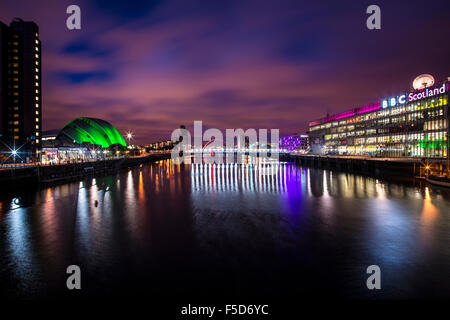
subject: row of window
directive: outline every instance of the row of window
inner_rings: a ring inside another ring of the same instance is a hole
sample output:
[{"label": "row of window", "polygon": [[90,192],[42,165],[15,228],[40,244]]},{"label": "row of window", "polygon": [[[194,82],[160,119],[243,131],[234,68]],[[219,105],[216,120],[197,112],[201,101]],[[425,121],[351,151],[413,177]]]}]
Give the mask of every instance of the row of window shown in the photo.
[{"label": "row of window", "polygon": [[325,153],[329,154],[352,155],[368,155],[366,154],[388,157],[421,157],[447,158],[447,147],[445,146],[442,148],[437,149],[432,147],[425,147],[418,145],[410,145],[396,144],[398,145],[382,146],[375,145],[353,146],[344,146],[330,147],[326,149]]},{"label": "row of window", "polygon": [[324,124],[314,126],[310,128],[310,131],[314,131],[349,124],[367,121],[378,118],[387,117],[400,114],[407,113],[444,106],[448,103],[447,99],[447,95],[443,95],[443,96],[426,99],[416,103],[401,106],[393,108],[384,109],[377,111],[351,117],[345,120],[331,122]]},{"label": "row of window", "polygon": [[[39,82],[38,84],[39,78],[39,69],[36,67],[35,70],[36,74],[35,75],[35,81],[36,79],[35,86],[38,88],[39,86]],[[40,130],[38,129],[40,128],[39,121],[39,116],[38,118],[39,113],[37,109],[36,112],[36,119],[35,117],[36,125],[36,130]],[[37,52],[35,55],[36,60],[35,62],[36,66],[37,66],[39,66],[39,55]],[[36,46],[35,48],[36,52],[40,51],[39,50],[38,46],[39,44],[39,40],[37,39],[35,40]],[[40,97],[36,96],[36,107],[38,110],[39,106],[39,98]],[[39,133],[40,132],[36,131],[35,135],[37,136],[35,137],[39,137]],[[36,143],[40,143],[38,138],[35,139]],[[39,90],[37,89],[35,91],[37,95],[39,94]],[[39,36],[36,32],[36,38]]]},{"label": "row of window", "polygon": [[427,119],[431,118],[442,117],[444,116],[444,110],[441,108],[435,110],[424,112],[416,112],[405,115],[390,118],[386,118],[374,121],[372,123],[368,123],[364,125],[360,124],[354,125],[342,126],[335,128],[331,128],[329,131],[330,133],[352,131],[358,128],[364,128],[374,126],[385,126],[389,124],[398,124],[404,122],[411,122],[423,119]]},{"label": "row of window", "polygon": [[[370,129],[353,131],[330,134],[325,135],[325,140],[329,140],[348,137],[351,136],[359,136],[379,134],[389,132],[390,128],[380,128],[378,129]],[[438,119],[434,120],[427,121],[423,123],[423,131],[439,130],[447,128],[447,119]],[[419,130],[422,131],[420,127],[418,127]]]},{"label": "row of window", "polygon": [[352,141],[353,140],[332,141],[326,142],[326,146],[341,145],[346,145],[348,144],[353,145],[372,144],[379,143],[377,144],[400,143],[418,143],[422,145],[434,144],[437,147],[442,147],[447,144],[447,136],[445,131],[438,131],[436,132],[418,133],[406,134],[388,135],[376,137],[356,138]]},{"label": "row of window", "polygon": [[[36,46],[35,47],[35,63],[36,67],[35,70],[36,74],[35,75],[35,93],[37,96],[35,97],[36,103],[36,108],[39,109],[39,92],[40,94],[39,85],[39,68],[38,70],[40,56],[39,55],[39,40],[35,39]],[[20,123],[18,119],[19,117],[19,113],[10,114],[10,117],[15,118],[15,121],[9,121],[10,125],[14,125],[14,128],[10,128],[9,131],[15,132],[14,139],[19,141],[19,137],[18,133],[20,132],[19,126]],[[12,74],[17,75],[19,74],[18,67],[19,69],[19,59],[18,55],[14,55],[10,58],[13,62],[9,63],[9,67],[13,70],[8,70],[8,74]],[[18,97],[19,93],[17,91],[19,88],[19,79],[16,77],[10,78],[8,80],[14,83],[8,87],[14,89],[12,95]],[[38,130],[40,129],[39,119],[39,115],[40,111],[36,109],[35,114],[36,115],[35,122],[36,122],[35,129]],[[19,53],[19,51],[16,47],[20,44],[16,41],[14,41],[9,44],[14,46],[10,52]],[[19,111],[19,107],[17,105],[13,107],[14,111]],[[39,137],[39,131],[35,131],[35,137]],[[19,103],[19,99],[14,99],[14,104]],[[35,139],[36,143],[39,143],[39,139]],[[18,36],[14,34],[14,38],[18,38]],[[38,35],[36,32],[36,38]],[[10,91],[8,94],[10,95]]]}]

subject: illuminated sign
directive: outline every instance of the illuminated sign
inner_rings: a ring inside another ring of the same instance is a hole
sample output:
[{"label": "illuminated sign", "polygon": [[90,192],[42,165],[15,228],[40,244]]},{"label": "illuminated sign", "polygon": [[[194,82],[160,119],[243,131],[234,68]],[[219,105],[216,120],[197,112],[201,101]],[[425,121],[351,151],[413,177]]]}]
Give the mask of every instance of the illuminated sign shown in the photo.
[{"label": "illuminated sign", "polygon": [[404,94],[396,97],[392,97],[386,100],[383,100],[382,103],[382,108],[393,107],[399,105],[405,104],[406,102],[406,94]]},{"label": "illuminated sign", "polygon": [[414,101],[433,96],[445,93],[448,89],[447,83],[445,83],[439,88],[429,89],[427,88],[418,93],[410,93],[408,96],[408,102],[410,101]]},{"label": "illuminated sign", "polygon": [[448,91],[448,83],[444,83],[442,86],[431,89],[426,88],[418,92],[412,92],[407,95],[405,94],[387,99],[382,101],[382,108],[394,107],[400,105],[410,102],[442,94]]}]

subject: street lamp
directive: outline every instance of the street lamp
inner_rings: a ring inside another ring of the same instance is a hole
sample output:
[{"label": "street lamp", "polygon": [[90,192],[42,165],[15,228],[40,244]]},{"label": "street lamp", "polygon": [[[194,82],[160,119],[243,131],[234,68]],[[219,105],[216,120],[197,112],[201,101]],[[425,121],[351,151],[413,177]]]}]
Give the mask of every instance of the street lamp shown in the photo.
[{"label": "street lamp", "polygon": [[14,164],[15,164],[17,152],[14,148],[12,151],[12,152]]},{"label": "street lamp", "polygon": [[128,141],[128,145],[130,145],[130,142],[133,137],[133,133],[130,131],[126,133],[126,137]]}]

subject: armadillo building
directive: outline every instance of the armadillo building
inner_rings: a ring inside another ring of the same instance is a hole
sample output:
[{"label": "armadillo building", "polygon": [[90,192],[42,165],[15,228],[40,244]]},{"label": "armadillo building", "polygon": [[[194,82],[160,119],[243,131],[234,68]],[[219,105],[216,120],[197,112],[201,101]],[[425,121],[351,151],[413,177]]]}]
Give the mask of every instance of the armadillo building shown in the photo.
[{"label": "armadillo building", "polygon": [[446,159],[448,155],[449,119],[448,103],[449,99],[449,80],[436,84],[431,76],[427,75],[417,77],[412,90],[390,97],[386,97],[377,102],[309,122],[309,133],[312,152],[320,154],[353,155],[366,155],[384,157],[408,157]]},{"label": "armadillo building", "polygon": [[94,118],[80,117],[69,122],[61,129],[57,135],[47,137],[43,137],[42,146],[40,153],[41,162],[46,163],[53,163],[96,160],[117,155],[122,150],[126,148],[126,143],[123,137],[116,128],[106,121]]},{"label": "armadillo building", "polygon": [[55,139],[72,141],[79,144],[87,143],[100,146],[103,148],[108,148],[113,145],[120,145],[126,148],[126,144],[124,139],[117,129],[109,123],[100,119],[81,117],[72,121],[65,125],[56,138]]}]

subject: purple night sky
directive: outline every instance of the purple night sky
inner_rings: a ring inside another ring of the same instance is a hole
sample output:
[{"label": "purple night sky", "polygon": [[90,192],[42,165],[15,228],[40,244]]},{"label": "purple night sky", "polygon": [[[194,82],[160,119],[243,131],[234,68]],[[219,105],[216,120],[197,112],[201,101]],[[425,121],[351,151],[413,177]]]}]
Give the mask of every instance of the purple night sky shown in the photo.
[{"label": "purple night sky", "polygon": [[[450,5],[448,1],[286,1],[282,0],[254,1],[171,0],[167,1],[85,1],[46,0],[34,1],[0,1],[0,21],[8,23],[15,17],[35,21],[40,27],[43,58],[43,112],[44,130],[58,129],[77,116],[97,117],[109,121],[121,131],[134,130],[137,142],[144,143],[169,138],[171,131],[183,124],[190,128],[195,120],[202,120],[205,127],[230,128],[280,128],[282,135],[306,131],[308,122],[319,117],[376,102],[382,98],[408,90],[413,78],[422,73],[431,73],[438,81],[450,76]],[[66,28],[66,7],[71,4],[80,5],[82,13],[82,31],[71,31]],[[382,30],[371,31],[366,28],[366,7],[374,3],[381,7]]]}]

